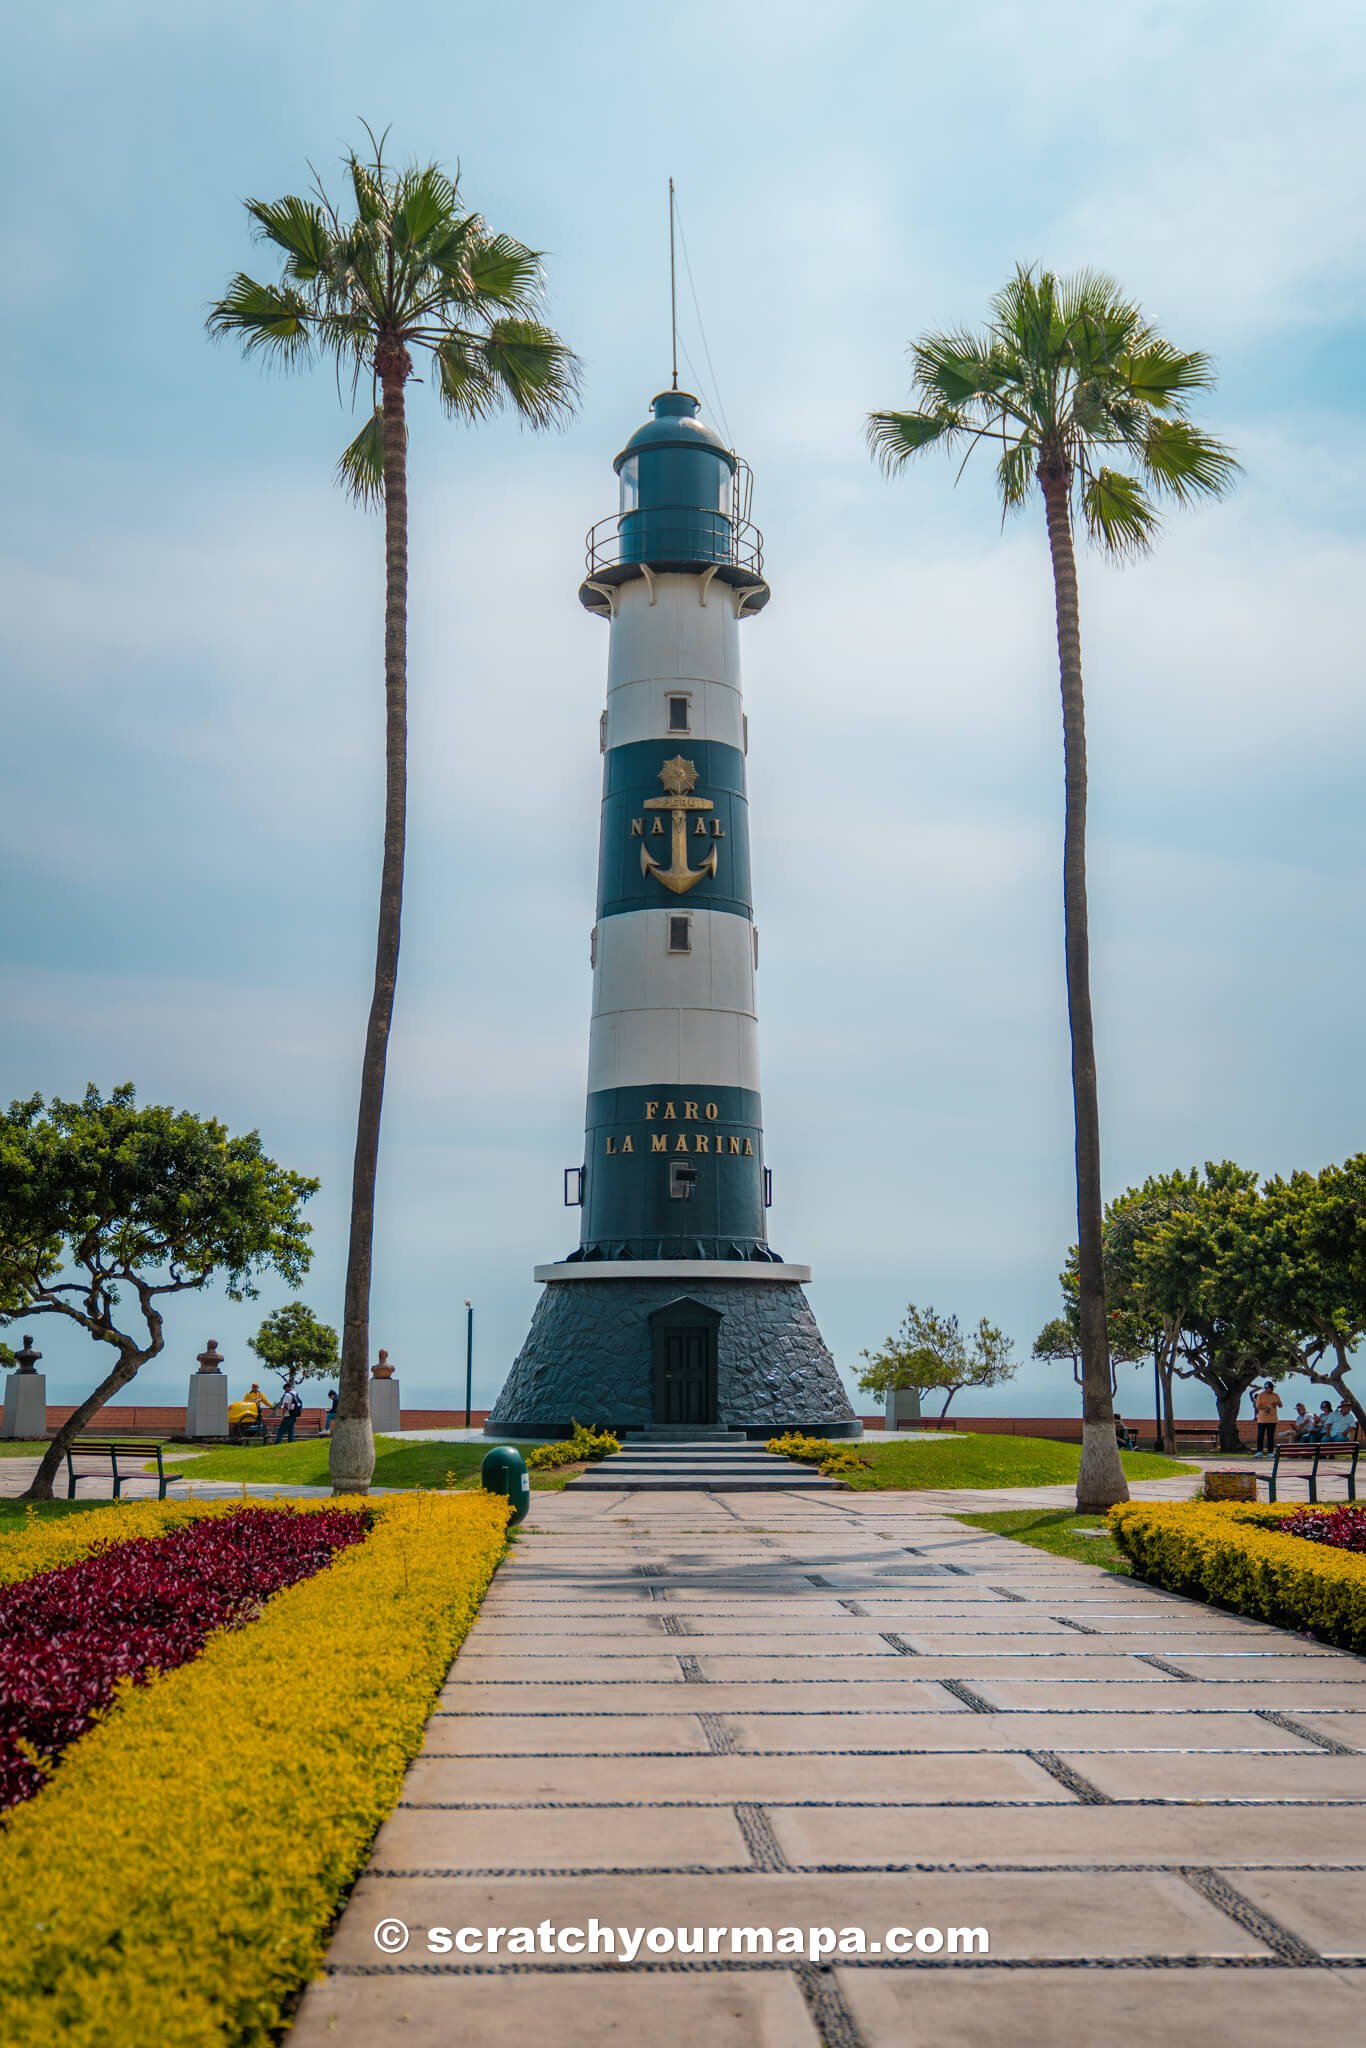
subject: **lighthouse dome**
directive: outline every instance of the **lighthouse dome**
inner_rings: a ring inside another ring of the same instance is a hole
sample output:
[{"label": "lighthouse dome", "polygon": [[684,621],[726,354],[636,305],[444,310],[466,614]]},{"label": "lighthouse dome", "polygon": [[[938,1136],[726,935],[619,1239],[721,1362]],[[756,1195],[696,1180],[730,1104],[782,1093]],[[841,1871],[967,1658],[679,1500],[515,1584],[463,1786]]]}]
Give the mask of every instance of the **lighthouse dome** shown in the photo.
[{"label": "lighthouse dome", "polygon": [[630,458],[644,450],[656,451],[675,450],[703,451],[724,464],[732,474],[736,466],[735,457],[726,447],[720,435],[699,417],[699,402],[691,393],[671,390],[657,395],[652,402],[652,417],[632,435],[614,465],[619,475]]}]

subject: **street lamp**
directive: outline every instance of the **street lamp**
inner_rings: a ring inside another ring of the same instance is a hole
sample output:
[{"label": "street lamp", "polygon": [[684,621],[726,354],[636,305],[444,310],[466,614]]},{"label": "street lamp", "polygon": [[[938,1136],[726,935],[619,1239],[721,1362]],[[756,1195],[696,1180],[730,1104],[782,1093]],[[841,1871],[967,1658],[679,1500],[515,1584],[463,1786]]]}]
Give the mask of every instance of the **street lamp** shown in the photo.
[{"label": "street lamp", "polygon": [[464,1303],[467,1314],[467,1350],[465,1404],[465,1426],[468,1430],[472,1425],[472,1370],[473,1348],[473,1309],[471,1300],[466,1299]]}]

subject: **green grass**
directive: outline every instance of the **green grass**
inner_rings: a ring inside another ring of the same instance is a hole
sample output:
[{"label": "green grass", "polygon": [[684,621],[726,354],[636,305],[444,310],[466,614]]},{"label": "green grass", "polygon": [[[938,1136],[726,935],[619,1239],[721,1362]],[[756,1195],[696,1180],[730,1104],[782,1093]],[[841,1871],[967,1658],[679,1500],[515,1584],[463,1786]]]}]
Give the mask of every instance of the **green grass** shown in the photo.
[{"label": "green grass", "polygon": [[[938,1488],[997,1488],[1075,1482],[1080,1466],[1080,1446],[1043,1439],[1011,1436],[955,1434],[935,1443],[865,1438],[857,1448],[870,1460],[870,1468],[842,1474],[852,1488],[864,1490],[918,1490]],[[1125,1474],[1132,1479],[1165,1477],[1197,1472],[1197,1466],[1147,1452],[1121,1453]]]},{"label": "green grass", "polygon": [[[324,1437],[291,1444],[218,1447],[176,1462],[171,1446],[163,1454],[167,1471],[178,1470],[195,1479],[328,1486],[329,1441]],[[400,1488],[444,1488],[450,1473],[456,1489],[477,1487],[481,1465],[491,1445],[475,1441],[403,1443],[399,1438],[377,1436],[373,1485]],[[560,1490],[576,1467],[554,1472],[533,1472],[532,1483],[535,1490]],[[530,1445],[517,1445],[524,1453]]]},{"label": "green grass", "polygon": [[[94,1508],[111,1506],[110,1501],[98,1499],[74,1500],[61,1499],[33,1504],[33,1508],[41,1517],[50,1518],[84,1512]],[[10,1532],[24,1525],[29,1509],[28,1504],[12,1500],[0,1501],[0,1533]]]},{"label": "green grass", "polygon": [[[1110,1536],[1101,1516],[1054,1509],[1024,1509],[956,1515],[952,1518],[969,1525],[991,1531],[1058,1556],[1096,1565],[1113,1572],[1128,1572],[1129,1564]],[[1090,1536],[1080,1533],[1086,1530],[1105,1530],[1102,1536]]]}]

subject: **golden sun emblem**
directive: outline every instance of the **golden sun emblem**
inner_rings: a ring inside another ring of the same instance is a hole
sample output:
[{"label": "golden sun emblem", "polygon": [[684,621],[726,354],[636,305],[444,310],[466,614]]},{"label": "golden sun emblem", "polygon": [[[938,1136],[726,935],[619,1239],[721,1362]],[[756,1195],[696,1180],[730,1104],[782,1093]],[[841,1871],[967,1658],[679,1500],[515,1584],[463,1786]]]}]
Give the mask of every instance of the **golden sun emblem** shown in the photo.
[{"label": "golden sun emblem", "polygon": [[698,779],[697,769],[694,764],[679,755],[664,763],[659,773],[658,779],[669,794],[674,795],[686,794],[692,791]]}]

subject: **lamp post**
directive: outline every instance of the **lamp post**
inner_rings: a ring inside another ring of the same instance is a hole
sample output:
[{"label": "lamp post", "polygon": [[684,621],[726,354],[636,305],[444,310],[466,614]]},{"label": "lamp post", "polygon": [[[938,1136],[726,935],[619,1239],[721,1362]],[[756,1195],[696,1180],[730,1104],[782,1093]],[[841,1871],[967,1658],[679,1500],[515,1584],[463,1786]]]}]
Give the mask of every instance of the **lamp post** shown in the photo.
[{"label": "lamp post", "polygon": [[466,1299],[464,1305],[466,1309],[467,1333],[466,1385],[465,1398],[465,1426],[468,1430],[472,1425],[472,1369],[473,1347],[473,1309],[471,1300]]}]

